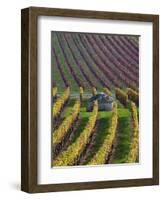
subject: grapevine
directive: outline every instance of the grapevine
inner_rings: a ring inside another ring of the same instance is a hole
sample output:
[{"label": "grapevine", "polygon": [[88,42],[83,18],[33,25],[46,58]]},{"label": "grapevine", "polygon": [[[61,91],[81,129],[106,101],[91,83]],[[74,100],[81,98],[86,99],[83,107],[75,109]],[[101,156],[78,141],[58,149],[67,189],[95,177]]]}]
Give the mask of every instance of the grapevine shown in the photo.
[{"label": "grapevine", "polygon": [[128,102],[128,95],[122,90],[118,88],[115,88],[115,91],[116,97],[122,104],[126,106]]},{"label": "grapevine", "polygon": [[58,157],[53,162],[53,166],[68,166],[73,165],[76,160],[77,160],[84,149],[89,140],[89,139],[92,134],[93,130],[95,126],[96,121],[98,112],[98,104],[99,103],[95,102],[93,108],[93,110],[90,117],[88,122],[86,126],[82,132],[81,133],[77,140],[68,147],[67,150],[64,151],[60,153]]},{"label": "grapevine", "polygon": [[129,163],[133,163],[137,161],[136,160],[138,156],[139,140],[139,128],[138,119],[137,112],[137,108],[135,104],[136,103],[131,102],[131,110],[133,125],[133,139],[131,144],[130,151],[129,153],[127,162]]},{"label": "grapevine", "polygon": [[53,107],[53,116],[54,118],[58,117],[58,116],[60,113],[62,108],[68,99],[70,95],[70,89],[71,88],[67,87],[63,94],[62,93],[62,97],[61,95],[54,104]]},{"label": "grapevine", "polygon": [[94,97],[97,93],[97,91],[95,87],[92,87],[92,93]]},{"label": "grapevine", "polygon": [[104,142],[100,148],[96,153],[88,164],[91,165],[101,164],[105,164],[105,162],[109,153],[111,152],[113,143],[115,138],[117,126],[118,118],[117,108],[117,104],[115,102],[114,104],[113,111],[110,125],[108,129],[108,133],[104,141]]},{"label": "grapevine", "polygon": [[54,131],[53,136],[53,144],[55,144],[55,145],[61,142],[64,137],[68,132],[73,125],[77,118],[79,114],[80,110],[80,102],[81,101],[77,100],[72,109],[72,111],[69,116],[66,117],[61,124],[58,129]]},{"label": "grapevine", "polygon": [[139,96],[137,92],[130,88],[127,88],[127,94],[129,99],[135,103],[137,104],[135,105],[139,105]]},{"label": "grapevine", "polygon": [[53,97],[55,97],[57,93],[57,87],[53,87],[52,92]]},{"label": "grapevine", "polygon": [[84,93],[83,87],[79,87],[80,99],[82,101]]},{"label": "grapevine", "polygon": [[104,87],[103,89],[104,93],[105,93],[109,96],[112,96],[112,94],[108,88]]}]

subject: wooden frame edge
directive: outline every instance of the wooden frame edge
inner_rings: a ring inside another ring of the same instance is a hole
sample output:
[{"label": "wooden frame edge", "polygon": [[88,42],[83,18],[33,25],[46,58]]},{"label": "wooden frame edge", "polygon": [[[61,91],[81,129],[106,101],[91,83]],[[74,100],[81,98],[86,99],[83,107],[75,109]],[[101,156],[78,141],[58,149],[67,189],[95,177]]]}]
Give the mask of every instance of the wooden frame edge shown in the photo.
[{"label": "wooden frame edge", "polygon": [[30,8],[26,8],[21,10],[21,50],[22,48],[21,55],[21,160],[22,158],[21,167],[21,190],[27,192],[32,192],[37,185],[37,127],[37,71],[37,27],[36,16],[33,15]]},{"label": "wooden frame edge", "polygon": [[159,185],[159,15],[155,15],[153,18],[153,137],[154,135],[153,140],[153,180],[155,185]]},{"label": "wooden frame edge", "polygon": [[28,55],[29,49],[28,43],[29,39],[29,34],[28,30],[29,24],[29,10],[28,8],[21,11],[21,190],[28,192],[29,190],[29,175],[28,168],[24,166],[29,166],[29,160],[28,155],[29,157],[28,150],[29,152],[28,128],[29,121],[28,120],[28,103],[29,105],[28,98],[28,84],[29,80],[28,76],[29,72],[28,68],[29,62],[29,53]]},{"label": "wooden frame edge", "polygon": [[[62,191],[90,189],[99,189],[121,187],[133,187],[138,186],[159,185],[159,112],[159,16],[157,15],[130,13],[105,12],[99,11],[77,10],[34,7],[30,7],[21,10],[21,47],[22,51],[21,56],[21,160],[21,190],[29,193]],[[37,121],[36,123],[37,115],[37,45],[37,17],[41,15],[48,16],[83,17],[85,18],[106,19],[110,18],[114,20],[125,20],[138,21],[145,21],[153,23],[153,117],[157,117],[155,121],[153,118],[153,133],[156,137],[153,138],[153,178],[145,179],[120,180],[116,181],[105,181],[95,182],[54,184],[40,185],[37,184]],[[84,14],[84,16],[80,15]]]}]

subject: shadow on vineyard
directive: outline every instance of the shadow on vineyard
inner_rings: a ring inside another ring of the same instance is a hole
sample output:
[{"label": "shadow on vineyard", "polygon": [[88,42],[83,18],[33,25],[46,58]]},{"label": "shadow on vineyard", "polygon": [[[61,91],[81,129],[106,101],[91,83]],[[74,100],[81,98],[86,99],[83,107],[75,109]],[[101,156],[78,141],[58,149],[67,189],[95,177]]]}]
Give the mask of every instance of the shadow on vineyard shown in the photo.
[{"label": "shadow on vineyard", "polygon": [[108,134],[107,130],[109,126],[109,122],[111,115],[111,114],[109,111],[108,113],[102,112],[104,113],[100,113],[99,121],[99,125],[97,131],[98,132],[97,136],[95,140],[95,144],[94,144],[89,156],[86,161],[85,164],[89,163],[89,162],[98,150],[99,150],[103,143],[107,134]]},{"label": "shadow on vineyard", "polygon": [[130,150],[131,140],[132,135],[131,122],[131,114],[128,110],[128,109],[119,110],[119,118],[118,133],[118,144],[114,158],[112,162],[113,163],[125,163]]}]

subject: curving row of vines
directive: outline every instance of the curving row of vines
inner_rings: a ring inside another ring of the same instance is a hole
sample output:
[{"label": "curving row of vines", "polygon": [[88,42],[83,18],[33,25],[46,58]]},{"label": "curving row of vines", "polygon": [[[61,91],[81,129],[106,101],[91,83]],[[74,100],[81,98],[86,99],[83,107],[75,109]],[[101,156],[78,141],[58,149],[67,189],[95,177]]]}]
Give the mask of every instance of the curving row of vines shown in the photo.
[{"label": "curving row of vines", "polygon": [[96,123],[98,111],[98,104],[99,103],[95,102],[93,108],[93,110],[86,125],[84,129],[80,134],[76,141],[69,146],[68,146],[67,150],[64,151],[60,153],[58,157],[53,161],[53,165],[56,166],[66,166],[73,165],[77,160],[89,141],[89,139],[93,133],[94,128]]}]

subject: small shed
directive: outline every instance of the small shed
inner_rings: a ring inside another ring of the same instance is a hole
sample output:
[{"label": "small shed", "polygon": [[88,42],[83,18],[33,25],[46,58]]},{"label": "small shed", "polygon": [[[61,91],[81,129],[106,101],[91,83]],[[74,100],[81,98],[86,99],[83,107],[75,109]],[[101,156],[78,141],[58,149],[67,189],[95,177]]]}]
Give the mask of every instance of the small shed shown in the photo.
[{"label": "small shed", "polygon": [[113,97],[109,96],[108,95],[104,93],[101,93],[93,96],[88,100],[87,111],[92,111],[94,102],[95,101],[97,100],[98,101],[98,105],[99,111],[111,111],[113,108],[113,101],[114,101]]}]

